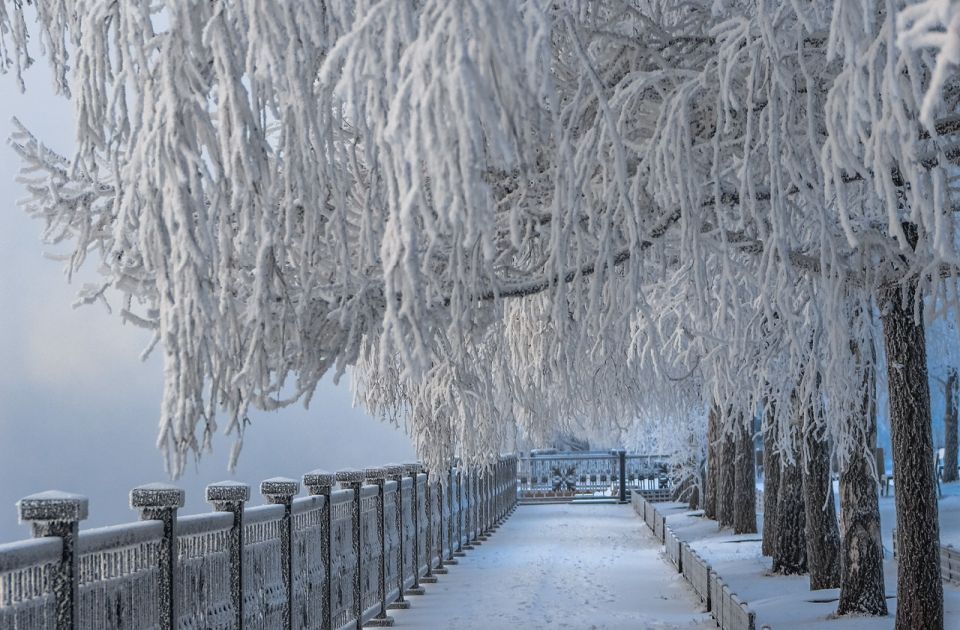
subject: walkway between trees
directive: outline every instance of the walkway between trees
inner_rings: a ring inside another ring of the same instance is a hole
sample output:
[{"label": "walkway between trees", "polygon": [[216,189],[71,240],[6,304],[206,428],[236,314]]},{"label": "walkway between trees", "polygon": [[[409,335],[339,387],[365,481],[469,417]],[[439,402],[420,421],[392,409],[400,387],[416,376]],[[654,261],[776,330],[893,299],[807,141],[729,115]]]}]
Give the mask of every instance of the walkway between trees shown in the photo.
[{"label": "walkway between trees", "polygon": [[411,598],[411,609],[391,611],[398,628],[467,629],[568,628],[572,630],[603,629],[679,629],[716,627],[684,580],[660,558],[660,546],[628,505],[599,504],[521,505],[487,541],[460,559],[438,583],[427,585],[426,595]]}]

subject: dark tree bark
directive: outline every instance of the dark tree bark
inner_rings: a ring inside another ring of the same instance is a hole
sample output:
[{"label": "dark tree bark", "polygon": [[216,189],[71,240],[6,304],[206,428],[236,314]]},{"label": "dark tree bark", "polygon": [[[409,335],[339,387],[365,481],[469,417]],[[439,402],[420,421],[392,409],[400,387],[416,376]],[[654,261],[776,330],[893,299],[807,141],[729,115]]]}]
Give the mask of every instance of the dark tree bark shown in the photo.
[{"label": "dark tree bark", "polygon": [[958,379],[957,369],[952,367],[948,371],[948,375],[945,387],[945,397],[946,407],[944,419],[945,431],[945,441],[943,479],[944,482],[958,481],[958,403],[957,399]]},{"label": "dark tree bark", "polygon": [[752,425],[752,418],[742,416],[737,423],[735,439],[735,476],[734,483],[735,491],[733,515],[734,534],[757,533],[756,516],[755,461]]},{"label": "dark tree bark", "polygon": [[[700,486],[695,480],[690,490],[688,498],[688,509],[692,511],[700,509]],[[703,466],[701,462],[700,470],[702,479]]]},{"label": "dark tree bark", "polygon": [[805,529],[805,516],[802,485],[799,411],[792,420],[788,435],[792,457],[781,455],[778,494],[777,520],[773,553],[772,572],[785,575],[800,574],[807,572]]},{"label": "dark tree bark", "polygon": [[[864,366],[863,400],[860,415],[850,418],[850,432],[861,437],[861,443],[855,452],[851,453],[840,475],[840,505],[842,540],[841,577],[840,595],[837,614],[861,614],[883,616],[889,614],[886,603],[883,570],[883,558],[878,501],[878,481],[873,463],[877,434],[875,393],[875,373],[871,362]],[[852,350],[856,360],[862,364],[860,349],[853,345]]]},{"label": "dark tree bark", "polygon": [[762,555],[772,556],[774,552],[779,490],[780,466],[780,458],[775,446],[776,431],[775,422],[775,409],[769,408],[764,418],[763,434],[764,438],[763,457],[764,483],[764,507],[762,541]]},{"label": "dark tree bark", "polygon": [[718,463],[719,471],[719,479],[717,497],[717,520],[721,527],[731,526],[733,521],[735,494],[735,444],[731,431],[724,431],[720,439],[720,443]]},{"label": "dark tree bark", "polygon": [[[898,558],[896,630],[919,629],[939,630],[943,629],[943,594],[940,569],[938,509],[933,458],[931,416],[924,328],[922,321],[922,301],[916,302],[915,288],[911,286],[902,291],[899,287],[884,287],[878,293],[878,304],[882,319],[888,375],[888,389],[895,486]],[[916,232],[914,227],[908,234],[915,242]]]},{"label": "dark tree bark", "polygon": [[704,516],[711,519],[717,519],[717,492],[719,479],[718,456],[718,411],[716,405],[712,405],[708,415],[707,448],[707,459],[704,480]]},{"label": "dark tree bark", "polygon": [[806,529],[807,559],[811,590],[840,587],[840,541],[830,469],[830,455],[828,443],[815,433],[811,426],[804,431],[806,444],[803,471],[803,486]]}]

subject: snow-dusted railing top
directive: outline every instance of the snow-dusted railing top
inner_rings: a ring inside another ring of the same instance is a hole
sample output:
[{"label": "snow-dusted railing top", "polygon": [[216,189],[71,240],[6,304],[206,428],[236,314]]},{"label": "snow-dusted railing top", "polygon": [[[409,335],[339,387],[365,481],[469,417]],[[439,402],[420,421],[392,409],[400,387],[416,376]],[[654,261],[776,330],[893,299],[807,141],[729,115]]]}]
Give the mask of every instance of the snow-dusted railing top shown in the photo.
[{"label": "snow-dusted railing top", "polygon": [[298,497],[301,482],[283,478],[267,479],[259,486],[266,505],[249,508],[250,486],[228,481],[207,486],[206,497],[216,511],[187,517],[176,514],[184,504],[184,490],[165,484],[149,484],[131,490],[131,507],[140,511],[141,521],[79,532],[79,523],[87,517],[88,501],[84,496],[49,491],[23,498],[18,504],[21,522],[31,523],[34,539],[0,545],[0,629],[125,628],[298,628],[324,630],[390,624],[387,607],[405,607],[404,594],[421,592],[420,582],[435,581],[434,575],[505,517],[516,502],[516,456],[504,455],[490,470],[475,474],[452,467],[440,477],[423,472],[419,464],[392,465],[361,470],[315,471],[302,476],[310,496]]}]

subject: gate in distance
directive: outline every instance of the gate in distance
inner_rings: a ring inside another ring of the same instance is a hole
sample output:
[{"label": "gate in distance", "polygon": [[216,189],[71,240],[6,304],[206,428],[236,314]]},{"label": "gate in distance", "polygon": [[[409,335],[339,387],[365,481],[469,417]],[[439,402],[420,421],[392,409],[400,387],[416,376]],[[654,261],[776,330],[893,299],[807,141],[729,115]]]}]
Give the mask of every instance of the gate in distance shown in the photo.
[{"label": "gate in distance", "polygon": [[520,457],[518,463],[518,500],[522,503],[538,503],[586,501],[628,501],[628,491],[639,491],[647,500],[656,501],[669,500],[672,490],[669,479],[667,457],[659,455],[628,454],[625,450],[560,452],[555,449],[533,449],[528,455]]}]

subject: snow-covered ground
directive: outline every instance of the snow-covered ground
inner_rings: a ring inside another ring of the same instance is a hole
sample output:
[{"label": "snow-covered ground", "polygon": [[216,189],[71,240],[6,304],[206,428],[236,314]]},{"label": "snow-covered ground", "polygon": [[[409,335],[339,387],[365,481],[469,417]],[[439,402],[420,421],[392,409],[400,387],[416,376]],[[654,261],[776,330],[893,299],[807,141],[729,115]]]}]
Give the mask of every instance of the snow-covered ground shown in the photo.
[{"label": "snow-covered ground", "polygon": [[660,554],[660,546],[629,506],[602,504],[581,505],[577,504],[521,506],[487,542],[471,551],[434,584],[426,586],[426,595],[411,598],[411,609],[392,611],[397,628],[479,630],[527,628],[610,629],[637,630],[654,629],[716,628],[685,581],[666,564]]},{"label": "snow-covered ground", "polygon": [[[690,513],[680,504],[658,504],[657,509],[667,517],[668,526],[683,540],[687,541],[723,578],[730,588],[757,613],[757,626],[769,625],[773,628],[840,630],[875,630],[893,627],[896,604],[896,564],[890,556],[884,564],[885,580],[890,616],[883,618],[852,617],[832,619],[838,596],[838,589],[810,591],[807,576],[769,576],[770,558],[760,555],[760,534],[735,536],[727,529],[718,531],[716,522],[702,518],[699,512]],[[960,544],[960,484],[955,483],[944,486],[944,496],[940,503],[940,520],[943,544]],[[960,587],[944,583],[946,628],[960,628]],[[892,530],[895,520],[893,493],[888,497],[880,497],[883,545],[888,552],[892,549]]]}]

